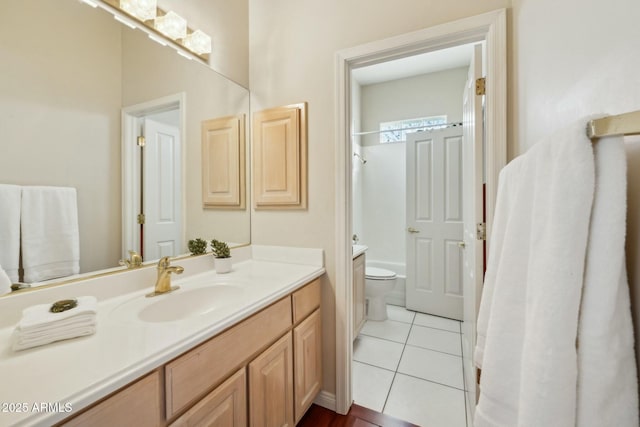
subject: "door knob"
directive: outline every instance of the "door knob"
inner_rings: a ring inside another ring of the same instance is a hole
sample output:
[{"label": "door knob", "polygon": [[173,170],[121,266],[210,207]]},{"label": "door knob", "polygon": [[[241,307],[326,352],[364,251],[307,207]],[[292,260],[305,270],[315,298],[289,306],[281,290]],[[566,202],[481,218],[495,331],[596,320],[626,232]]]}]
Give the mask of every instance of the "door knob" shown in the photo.
[{"label": "door knob", "polygon": [[460,241],[459,243],[458,241],[458,246],[463,249],[467,246],[466,245],[464,241]]},{"label": "door knob", "polygon": [[410,227],[406,230],[410,233],[419,233],[420,231],[414,228]]}]

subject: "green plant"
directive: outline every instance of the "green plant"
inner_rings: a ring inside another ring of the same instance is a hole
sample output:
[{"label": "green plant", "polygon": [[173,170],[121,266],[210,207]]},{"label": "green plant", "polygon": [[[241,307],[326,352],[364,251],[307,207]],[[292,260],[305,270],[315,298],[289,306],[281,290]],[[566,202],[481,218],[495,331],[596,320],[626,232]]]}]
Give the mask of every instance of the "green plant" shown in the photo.
[{"label": "green plant", "polygon": [[211,242],[212,251],[215,257],[218,258],[229,258],[231,257],[230,250],[227,244],[227,243],[213,239]]},{"label": "green plant", "polygon": [[207,242],[205,240],[198,238],[191,240],[188,241],[188,248],[192,255],[201,255],[206,253]]}]

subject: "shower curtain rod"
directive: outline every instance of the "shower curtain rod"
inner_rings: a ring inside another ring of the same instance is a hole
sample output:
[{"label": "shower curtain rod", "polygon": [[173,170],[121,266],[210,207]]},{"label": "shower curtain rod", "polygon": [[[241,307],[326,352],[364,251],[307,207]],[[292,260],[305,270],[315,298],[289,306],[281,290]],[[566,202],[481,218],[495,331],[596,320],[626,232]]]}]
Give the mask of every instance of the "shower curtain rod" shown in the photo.
[{"label": "shower curtain rod", "polygon": [[640,111],[631,112],[592,120],[587,123],[587,135],[590,139],[599,138],[607,136],[620,135],[640,135]]},{"label": "shower curtain rod", "polygon": [[410,130],[425,129],[440,130],[440,129],[453,127],[462,126],[462,122],[453,122],[451,123],[446,123],[434,125],[418,126],[414,127],[395,129],[383,130],[360,132],[356,132],[351,135],[353,136],[360,136],[364,135],[385,133]]}]

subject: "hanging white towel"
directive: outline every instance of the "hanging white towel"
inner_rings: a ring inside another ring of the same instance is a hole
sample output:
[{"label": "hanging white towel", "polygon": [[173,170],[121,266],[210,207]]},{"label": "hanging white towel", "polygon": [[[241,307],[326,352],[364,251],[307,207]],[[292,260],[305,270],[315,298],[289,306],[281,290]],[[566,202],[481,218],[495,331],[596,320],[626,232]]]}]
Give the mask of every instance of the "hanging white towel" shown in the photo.
[{"label": "hanging white towel", "polygon": [[79,235],[76,192],[75,188],[59,187],[27,186],[22,189],[22,213],[21,227],[22,233],[22,258],[24,273],[24,281],[28,283],[41,281],[59,277],[63,277],[79,273]]},{"label": "hanging white towel", "polygon": [[639,426],[637,380],[629,290],[626,273],[625,256],[626,209],[626,154],[622,137],[601,138],[594,146],[596,175],[596,186],[591,217],[585,274],[578,331],[578,382],[577,425],[581,427],[600,426],[635,427]]},{"label": "hanging white towel", "polygon": [[474,427],[495,426],[575,426],[577,369],[576,338],[588,232],[594,185],[594,165],[592,144],[586,136],[583,122],[534,145],[528,152],[511,162],[500,174],[500,186],[494,219],[489,258],[478,321],[478,334],[475,362],[482,370],[479,401],[475,414]]},{"label": "hanging white towel", "polygon": [[7,293],[11,292],[11,286],[12,282],[11,280],[0,264],[0,295],[3,295]]},{"label": "hanging white towel", "polygon": [[21,186],[0,184],[0,263],[12,282],[18,282],[19,278],[20,235]]}]

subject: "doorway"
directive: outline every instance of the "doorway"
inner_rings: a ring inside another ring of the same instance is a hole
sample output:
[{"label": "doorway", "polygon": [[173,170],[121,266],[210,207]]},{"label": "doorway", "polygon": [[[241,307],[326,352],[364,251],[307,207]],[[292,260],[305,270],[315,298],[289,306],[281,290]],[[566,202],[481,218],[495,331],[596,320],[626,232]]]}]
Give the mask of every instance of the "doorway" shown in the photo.
[{"label": "doorway", "polygon": [[[352,245],[352,162],[353,155],[351,145],[352,124],[354,119],[351,115],[351,70],[369,65],[463,44],[486,42],[487,64],[486,78],[491,84],[487,86],[486,117],[486,138],[489,142],[485,156],[487,195],[487,225],[489,229],[493,211],[498,173],[506,161],[506,11],[500,10],[493,12],[350,49],[337,53],[337,87],[336,184],[336,352],[336,412],[345,414],[352,403],[351,362],[353,355],[352,316],[352,265],[351,261]],[[475,402],[475,395],[467,398]],[[473,362],[469,359],[469,368]]]},{"label": "doorway", "polygon": [[124,108],[122,117],[123,125],[123,254],[125,258],[128,251],[133,250],[141,254],[145,261],[155,260],[165,256],[175,256],[184,253],[183,171],[184,147],[184,94],[178,94]]}]

